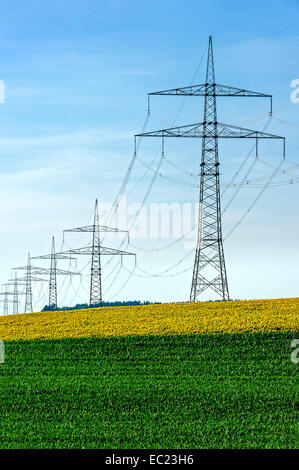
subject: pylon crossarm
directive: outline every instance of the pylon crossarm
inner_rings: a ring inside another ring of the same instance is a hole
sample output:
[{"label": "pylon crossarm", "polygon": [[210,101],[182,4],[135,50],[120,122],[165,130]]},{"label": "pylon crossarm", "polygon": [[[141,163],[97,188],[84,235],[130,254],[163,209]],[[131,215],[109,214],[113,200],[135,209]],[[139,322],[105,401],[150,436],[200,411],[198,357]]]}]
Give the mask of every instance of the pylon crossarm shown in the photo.
[{"label": "pylon crossarm", "polygon": [[[37,275],[37,272],[42,273],[40,272],[44,273],[47,273],[49,270],[46,268],[39,267],[33,266],[31,266],[31,272],[35,272]],[[15,270],[27,270],[27,266],[19,266],[21,267],[13,268],[11,269]]]},{"label": "pylon crossarm", "polygon": [[196,137],[201,138],[203,133],[202,128],[203,130],[203,122],[189,125],[181,126],[154,131],[138,134],[134,137],[192,137]]},{"label": "pylon crossarm", "polygon": [[[100,256],[101,255],[134,255],[135,257],[135,253],[109,248],[102,246],[99,249]],[[62,253],[67,253],[81,255],[92,254],[93,247],[91,246],[86,246],[88,247],[84,247],[75,249],[71,249]]]},{"label": "pylon crossarm", "polygon": [[229,86],[224,85],[220,84],[216,84],[206,83],[207,84],[202,84],[183,87],[176,88],[154,92],[149,93],[148,96],[157,95],[186,96],[213,96],[232,97],[236,96],[243,97],[257,97],[272,98],[272,95]]},{"label": "pylon crossarm", "polygon": [[272,115],[272,102],[273,98],[272,95],[264,93],[252,91],[240,88],[218,84],[213,83],[214,79],[213,81],[208,83],[177,88],[148,93],[148,108],[150,111],[150,96],[156,95],[173,96],[186,96],[223,97],[245,97],[266,98],[270,98],[270,115]]},{"label": "pylon crossarm", "polygon": [[[11,281],[5,284],[8,286],[13,286],[15,285],[15,281]],[[17,282],[17,285],[20,286],[24,286],[27,284],[24,282]]]},{"label": "pylon crossarm", "polygon": [[[65,255],[64,255],[57,253],[55,255],[55,259],[58,260],[63,259],[72,260],[76,260],[76,258]],[[32,257],[29,259],[52,259],[50,258],[54,255],[50,254],[45,254],[47,255],[44,255]]]},{"label": "pylon crossarm", "polygon": [[205,91],[206,85],[204,84],[198,84],[200,85],[195,85],[183,87],[176,88],[165,90],[153,92],[148,93],[148,96],[159,95],[164,95],[169,96],[167,95],[176,96],[205,96]]},{"label": "pylon crossarm", "polygon": [[276,139],[285,140],[285,137],[272,134],[254,130],[241,127],[218,122],[217,125],[217,138],[238,138],[271,139]]},{"label": "pylon crossarm", "polygon": [[216,96],[229,97],[253,97],[270,98],[272,101],[272,96],[273,95],[260,92],[253,91],[245,89],[229,86],[220,84],[216,84],[215,87],[215,92]]},{"label": "pylon crossarm", "polygon": [[[38,275],[48,274],[50,273],[50,269],[46,268],[38,267],[31,266],[31,273]],[[81,275],[80,273],[56,268],[56,274],[59,275]],[[24,267],[13,268],[13,269],[18,270],[28,269],[27,268],[27,267],[22,266]]]},{"label": "pylon crossarm", "polygon": [[[12,291],[13,292],[7,291],[9,292],[0,292],[0,295],[13,295],[16,293]],[[22,295],[26,293],[18,291],[17,294],[18,294]]]},{"label": "pylon crossarm", "polygon": [[[57,276],[58,275],[82,275],[78,272],[74,272],[66,270],[58,269],[56,268],[55,272]],[[51,270],[49,269],[40,269],[36,268],[36,269],[33,268],[31,272],[36,275],[50,274]]]},{"label": "pylon crossarm", "polygon": [[[35,277],[30,277],[31,281],[37,282],[40,281],[44,282],[48,282],[48,279],[37,278]],[[27,279],[27,277],[23,277],[15,279],[10,279],[9,282],[12,282],[16,280],[17,281],[26,281]]]},{"label": "pylon crossarm", "polygon": [[[285,137],[236,126],[226,124],[218,122],[214,123],[204,123],[202,122],[189,125],[175,127],[139,134],[135,137],[162,137],[160,138],[168,137],[183,138],[181,137],[190,138],[238,138],[271,139],[280,139],[284,141]],[[213,130],[207,129],[204,124],[213,125]]]},{"label": "pylon crossarm", "polygon": [[81,273],[77,272],[70,271],[66,270],[58,269],[56,267],[56,275],[77,275],[81,276]]},{"label": "pylon crossarm", "polygon": [[[88,226],[80,227],[69,229],[64,230],[64,232],[93,232],[94,230],[94,225],[92,225]],[[120,232],[127,233],[127,230],[123,230],[106,226],[102,225],[100,225],[96,227],[99,232]]]}]

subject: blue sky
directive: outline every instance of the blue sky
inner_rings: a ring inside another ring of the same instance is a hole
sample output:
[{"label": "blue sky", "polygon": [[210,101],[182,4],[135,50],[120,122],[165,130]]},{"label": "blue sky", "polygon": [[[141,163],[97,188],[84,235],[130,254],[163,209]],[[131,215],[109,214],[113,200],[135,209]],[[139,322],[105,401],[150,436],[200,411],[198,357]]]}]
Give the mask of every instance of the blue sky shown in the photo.
[{"label": "blue sky", "polygon": [[[12,0],[1,5],[0,26],[0,78],[6,85],[6,104],[0,104],[0,181],[1,259],[0,274],[3,283],[10,277],[10,269],[26,262],[27,253],[40,254],[49,251],[50,237],[54,234],[60,247],[62,229],[86,224],[90,218],[95,196],[101,201],[112,202],[126,172],[133,151],[133,135],[141,129],[146,114],[147,92],[190,84],[207,44],[208,36],[213,34],[216,69],[216,82],[273,94],[275,112],[268,131],[287,137],[287,155],[292,161],[299,162],[298,139],[299,105],[290,102],[291,81],[299,77],[298,56],[299,44],[298,1],[254,1],[244,4],[236,1],[207,3],[192,0],[187,3],[164,1],[66,1]],[[287,185],[267,191],[256,206],[225,245],[225,249],[231,296],[237,298],[282,297],[298,296],[298,185]],[[170,301],[188,299],[193,258],[192,254],[184,265],[187,271],[180,276],[146,279],[133,276],[116,298],[120,299],[135,298]],[[218,101],[219,120],[234,124],[250,121],[243,126],[262,130],[267,120],[268,103],[263,100],[241,99],[235,102],[225,98]],[[149,272],[156,273],[168,268],[185,255],[184,246],[178,245],[172,249],[145,256],[138,252],[139,265]],[[198,196],[196,190],[186,195],[186,189],[172,185],[159,177],[147,201],[195,202]],[[147,130],[162,128],[172,121],[182,101],[162,98],[152,102],[152,115]],[[200,150],[195,144],[166,143],[170,158],[191,171],[196,171]],[[220,158],[223,165],[223,180],[228,181],[238,162],[248,151],[250,144],[232,142],[221,149]],[[247,208],[256,195],[242,190],[234,205],[223,221],[226,232]],[[186,101],[177,121],[178,125],[202,121],[202,100]],[[141,201],[151,180],[149,172],[132,193],[131,202]],[[143,141],[140,151],[142,158],[149,163],[160,145]],[[261,149],[267,161],[277,165],[280,157],[278,147],[264,145]],[[121,271],[106,296],[106,300],[111,300],[127,279],[127,272]],[[130,182],[132,188],[144,172],[144,168],[138,164]],[[76,298],[77,286],[65,294],[65,304]],[[84,276],[86,287],[80,291],[81,300],[88,300],[88,277]],[[204,61],[200,67],[195,82],[204,82]],[[136,245],[152,247],[153,241],[137,240]],[[255,177],[269,172],[261,166]],[[79,239],[71,238],[70,243],[80,245]],[[112,264],[107,267],[107,276],[111,270]]]}]

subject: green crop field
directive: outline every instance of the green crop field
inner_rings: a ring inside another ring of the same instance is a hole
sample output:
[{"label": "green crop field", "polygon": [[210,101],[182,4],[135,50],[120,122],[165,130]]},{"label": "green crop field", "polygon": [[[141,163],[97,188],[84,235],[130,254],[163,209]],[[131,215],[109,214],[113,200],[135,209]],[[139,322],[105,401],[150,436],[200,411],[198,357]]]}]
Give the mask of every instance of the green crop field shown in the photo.
[{"label": "green crop field", "polygon": [[290,361],[290,341],[297,336],[293,333],[246,334],[125,337],[21,341],[6,342],[6,361],[0,368],[1,411],[0,448],[296,448],[296,380],[297,366]]}]

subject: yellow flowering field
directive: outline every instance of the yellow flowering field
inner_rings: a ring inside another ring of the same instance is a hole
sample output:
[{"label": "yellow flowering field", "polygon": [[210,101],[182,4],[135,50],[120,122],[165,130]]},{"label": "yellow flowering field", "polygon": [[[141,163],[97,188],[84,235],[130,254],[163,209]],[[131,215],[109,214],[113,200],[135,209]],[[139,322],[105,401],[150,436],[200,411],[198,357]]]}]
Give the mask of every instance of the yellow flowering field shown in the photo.
[{"label": "yellow flowering field", "polygon": [[0,340],[19,340],[44,339],[105,336],[154,335],[167,335],[219,333],[297,331],[299,323],[299,298],[258,300],[220,302],[180,303],[116,307],[106,307],[67,311],[45,312],[4,316],[0,316]]}]

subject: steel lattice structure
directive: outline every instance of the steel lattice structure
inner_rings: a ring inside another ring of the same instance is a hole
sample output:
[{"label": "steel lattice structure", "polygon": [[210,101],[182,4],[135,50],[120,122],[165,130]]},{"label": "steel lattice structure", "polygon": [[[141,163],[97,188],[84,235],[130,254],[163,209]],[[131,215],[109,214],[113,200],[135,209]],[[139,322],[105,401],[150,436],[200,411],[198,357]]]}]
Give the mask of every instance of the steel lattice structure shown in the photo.
[{"label": "steel lattice structure", "polygon": [[12,286],[13,288],[13,300],[11,301],[13,305],[13,314],[18,314],[19,312],[19,295],[25,295],[25,292],[17,290],[19,286],[24,286],[27,284],[24,282],[20,282],[17,277],[17,272],[15,272],[15,276],[14,280],[10,280],[6,283],[3,285],[8,287]]},{"label": "steel lattice structure", "polygon": [[[4,288],[13,286],[13,291],[6,290],[0,294],[5,296],[4,299],[0,301],[4,302],[4,315],[8,315],[8,302],[11,302],[13,305],[13,314],[18,314],[18,304],[19,306],[18,296],[25,294],[22,292],[18,291],[18,285],[17,276],[15,273],[15,278],[13,282],[8,282],[4,284],[2,284],[6,287]],[[13,296],[13,299],[9,299],[9,296]]]},{"label": "steel lattice structure", "polygon": [[57,290],[56,271],[56,267],[55,246],[55,241],[53,236],[52,241],[51,260],[50,269],[49,290],[49,307],[57,308]]},{"label": "steel lattice structure", "polygon": [[[52,244],[51,253],[49,254],[39,256],[31,257],[31,260],[44,259],[50,259],[50,269],[39,267],[31,266],[31,272],[37,275],[49,275],[49,307],[53,308],[53,309],[57,308],[57,275],[82,275],[78,272],[75,272],[67,270],[59,269],[57,267],[57,260],[66,259],[70,260],[77,259],[65,255],[57,254],[55,250],[55,239],[53,235],[52,240]],[[22,266],[14,269],[25,269],[26,267]]]},{"label": "steel lattice structure", "polygon": [[32,282],[47,282],[46,279],[39,278],[32,275],[37,273],[32,270],[31,262],[30,253],[28,253],[28,257],[27,266],[18,268],[19,269],[26,269],[26,273],[24,277],[15,277],[14,279],[10,279],[7,285],[12,284],[15,286],[15,283],[19,285],[24,282],[25,288],[25,302],[24,313],[32,313],[33,310],[32,305]]},{"label": "steel lattice structure", "polygon": [[225,300],[229,300],[229,292],[223,246],[221,212],[218,143],[219,138],[227,139],[242,138],[256,139],[256,149],[258,149],[258,139],[281,139],[283,143],[283,155],[285,155],[285,141],[284,137],[226,124],[217,121],[216,97],[261,97],[270,99],[270,116],[272,112],[272,95],[221,85],[215,83],[215,76],[212,38],[210,35],[209,40],[208,54],[206,70],[206,80],[204,84],[149,93],[149,97],[153,95],[192,96],[204,96],[204,114],[202,122],[190,125],[177,127],[139,134],[134,137],[161,137],[164,141],[164,137],[183,138],[202,138],[199,205],[200,209],[198,228],[198,234],[191,288],[190,301],[198,301],[205,290],[211,289]]},{"label": "steel lattice structure", "polygon": [[18,308],[19,304],[18,295],[19,294],[18,290],[17,273],[16,271],[15,273],[14,289],[13,300],[13,314],[18,314]]},{"label": "steel lattice structure", "polygon": [[101,246],[100,232],[122,232],[127,233],[127,231],[114,228],[99,224],[98,201],[96,198],[95,204],[94,217],[94,221],[93,225],[64,230],[64,232],[85,232],[92,233],[92,242],[91,246],[81,247],[83,248],[72,249],[59,253],[62,255],[91,255],[91,271],[90,294],[90,306],[101,305],[103,301],[102,296],[102,280],[101,257],[103,255],[117,255],[124,256],[129,255],[136,256],[134,253]]},{"label": "steel lattice structure", "polygon": [[9,303],[13,303],[13,300],[12,300],[8,298],[8,294],[6,293],[7,294],[3,293],[0,293],[0,295],[3,294],[5,295],[4,299],[0,299],[0,303],[3,303],[4,305],[4,309],[3,313],[4,315],[8,315],[8,305]]},{"label": "steel lattice structure", "polygon": [[31,266],[30,253],[28,253],[28,258],[26,274],[26,289],[25,304],[24,313],[30,313],[33,311],[32,302],[32,279]]}]

